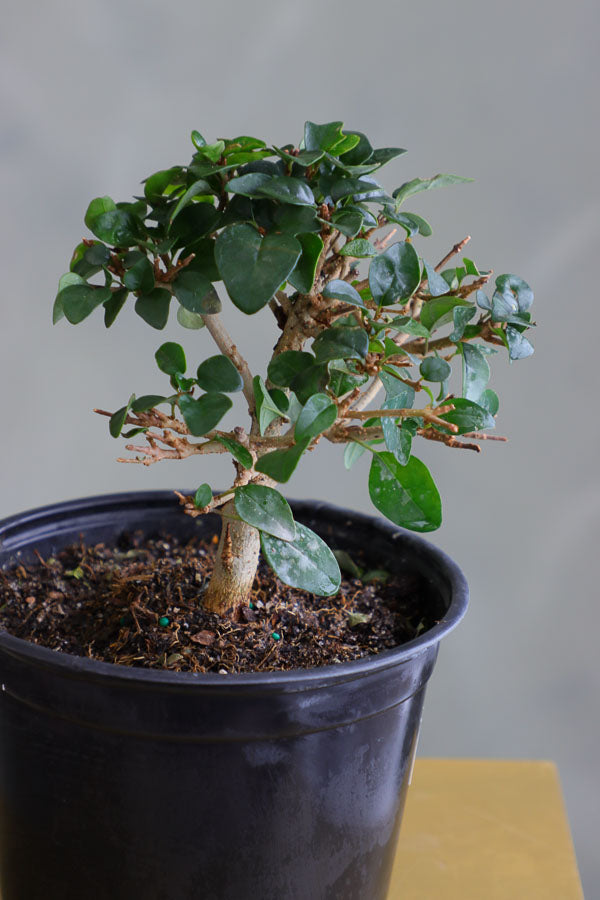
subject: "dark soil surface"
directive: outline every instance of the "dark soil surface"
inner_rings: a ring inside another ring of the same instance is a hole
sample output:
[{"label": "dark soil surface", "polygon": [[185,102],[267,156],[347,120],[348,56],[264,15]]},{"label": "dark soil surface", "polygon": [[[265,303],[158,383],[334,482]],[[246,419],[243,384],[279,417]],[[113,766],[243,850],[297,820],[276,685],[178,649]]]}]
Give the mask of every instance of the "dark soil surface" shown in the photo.
[{"label": "dark soil surface", "polygon": [[[0,573],[0,626],[11,634],[55,650],[112,663],[177,671],[220,672],[270,671],[323,665],[351,660],[386,650],[412,639],[435,623],[437,615],[420,576],[410,574],[392,578],[384,572],[361,572],[361,578],[345,575],[338,595],[324,598],[284,586],[266,565],[260,564],[251,605],[241,610],[240,622],[229,622],[203,610],[198,600],[211,573],[215,544],[196,539],[183,544],[168,536],[151,540],[136,534],[122,537],[117,546],[77,544],[35,564],[21,564]],[[344,568],[354,568],[346,557]]]}]

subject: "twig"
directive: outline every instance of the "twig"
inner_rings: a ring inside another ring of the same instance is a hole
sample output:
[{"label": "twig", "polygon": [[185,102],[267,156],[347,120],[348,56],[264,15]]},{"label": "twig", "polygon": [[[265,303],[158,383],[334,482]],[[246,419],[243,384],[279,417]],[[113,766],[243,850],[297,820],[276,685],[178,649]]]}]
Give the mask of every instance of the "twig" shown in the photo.
[{"label": "twig", "polygon": [[350,409],[346,415],[347,418],[354,418],[363,419],[388,417],[391,418],[422,418],[426,421],[447,428],[452,432],[458,432],[459,427],[440,418],[440,416],[455,409],[454,405],[450,403],[436,408],[414,409],[406,408],[383,410],[385,409],[369,410],[362,410]]},{"label": "twig", "polygon": [[435,272],[440,272],[444,267],[452,258],[454,256],[461,252],[462,250],[471,239],[471,235],[467,235],[463,240],[456,244],[454,246],[449,252],[434,268]]}]

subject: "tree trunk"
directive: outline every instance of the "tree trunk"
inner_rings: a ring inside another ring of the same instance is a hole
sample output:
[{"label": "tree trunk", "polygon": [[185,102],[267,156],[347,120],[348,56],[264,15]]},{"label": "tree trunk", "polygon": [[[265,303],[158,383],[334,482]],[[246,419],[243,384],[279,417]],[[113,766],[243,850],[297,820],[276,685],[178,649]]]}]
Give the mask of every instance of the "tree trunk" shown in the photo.
[{"label": "tree trunk", "polygon": [[212,576],[203,598],[203,604],[206,609],[219,615],[234,618],[242,605],[247,605],[250,599],[251,591],[257,568],[260,548],[260,540],[258,530],[244,522],[229,516],[236,516],[234,501],[229,501],[223,509],[221,534]]}]

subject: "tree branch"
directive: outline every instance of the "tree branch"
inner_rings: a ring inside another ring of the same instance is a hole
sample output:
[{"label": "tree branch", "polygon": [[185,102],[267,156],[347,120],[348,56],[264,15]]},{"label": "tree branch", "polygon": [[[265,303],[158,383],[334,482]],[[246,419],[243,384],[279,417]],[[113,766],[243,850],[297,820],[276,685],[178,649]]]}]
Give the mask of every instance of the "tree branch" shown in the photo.
[{"label": "tree branch", "polygon": [[221,352],[228,357],[238,370],[243,380],[243,391],[251,416],[255,409],[255,402],[253,386],[253,378],[247,363],[238,350],[225,328],[219,315],[201,315],[208,330]]}]

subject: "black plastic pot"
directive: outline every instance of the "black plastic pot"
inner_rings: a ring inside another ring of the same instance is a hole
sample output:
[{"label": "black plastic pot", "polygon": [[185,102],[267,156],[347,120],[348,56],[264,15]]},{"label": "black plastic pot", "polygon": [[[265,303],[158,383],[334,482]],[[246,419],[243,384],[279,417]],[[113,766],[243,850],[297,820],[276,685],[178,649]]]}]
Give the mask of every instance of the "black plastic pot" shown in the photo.
[{"label": "black plastic pot", "polygon": [[[441,637],[455,626],[466,610],[467,588],[460,570],[448,557],[421,539],[378,520],[320,503],[292,503],[296,517],[340,548],[367,547],[372,563],[394,571],[407,567],[423,572],[445,612],[436,627],[400,648],[348,664],[288,672],[233,675],[199,675],[126,668],[50,651],[2,633],[0,640],[0,850],[2,900],[291,900],[382,900],[386,896],[403,805],[414,754],[426,683],[433,667]],[[87,541],[109,540],[125,530],[140,529],[149,534],[164,529],[181,535],[197,531],[198,524],[182,514],[171,492],[114,495],[61,504],[13,517],[0,525],[0,566],[12,558],[30,559],[34,546],[47,555],[84,534]],[[200,527],[213,531],[217,523],[206,518]]]}]

